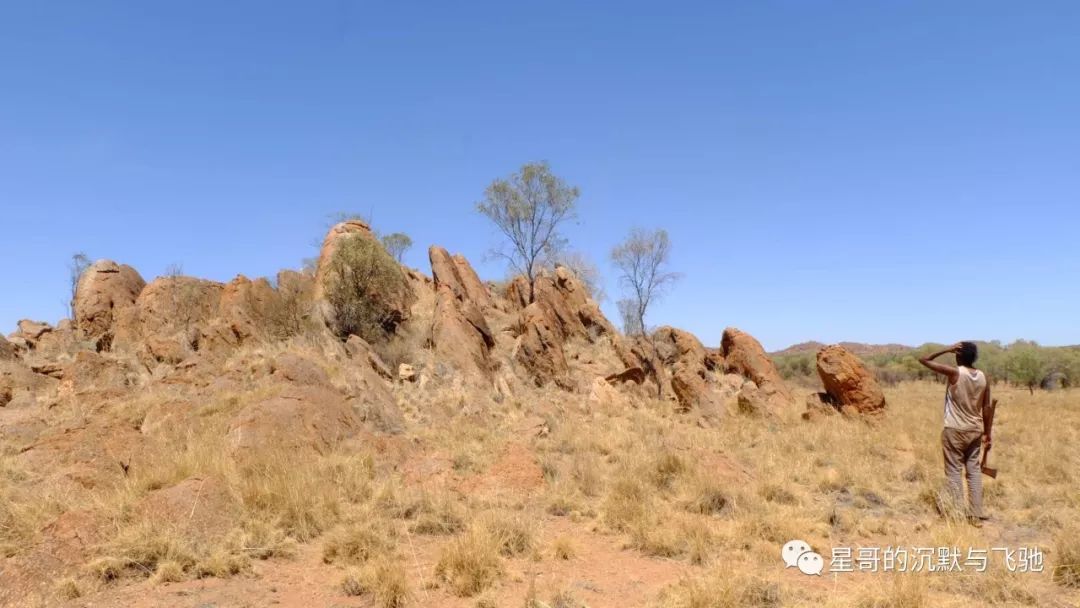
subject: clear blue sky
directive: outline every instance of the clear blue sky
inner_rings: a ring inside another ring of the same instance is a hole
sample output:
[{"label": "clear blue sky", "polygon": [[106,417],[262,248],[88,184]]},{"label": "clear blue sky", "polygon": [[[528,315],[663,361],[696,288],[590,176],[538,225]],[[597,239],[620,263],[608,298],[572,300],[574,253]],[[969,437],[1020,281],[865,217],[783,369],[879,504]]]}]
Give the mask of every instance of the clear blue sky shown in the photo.
[{"label": "clear blue sky", "polygon": [[548,159],[556,172],[581,188],[580,221],[566,231],[574,244],[598,263],[613,294],[618,290],[606,253],[633,225],[666,227],[674,242],[673,268],[686,275],[649,321],[682,326],[715,345],[725,325],[740,326],[774,350],[802,340],[922,343],[931,340],[1032,338],[1048,344],[1080,343],[1080,5],[1074,2],[485,2],[1,2],[0,11],[0,279],[0,327],[6,334],[22,316],[54,321],[64,315],[67,259],[75,250],[132,264],[149,280],[176,262],[189,274],[220,280],[299,266],[334,211],[354,210],[373,216],[377,229],[408,232],[417,243],[405,261],[428,272],[426,246],[435,243],[465,254],[485,277],[502,277],[502,266],[482,259],[497,237],[473,208],[487,183],[530,160]]}]

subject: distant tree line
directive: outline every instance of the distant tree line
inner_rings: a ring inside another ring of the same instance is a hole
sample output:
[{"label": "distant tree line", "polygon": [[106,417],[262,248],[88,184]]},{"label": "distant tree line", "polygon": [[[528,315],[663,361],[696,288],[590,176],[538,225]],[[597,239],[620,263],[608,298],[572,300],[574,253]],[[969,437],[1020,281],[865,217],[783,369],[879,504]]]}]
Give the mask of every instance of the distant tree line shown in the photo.
[{"label": "distant tree line", "polygon": [[[1033,391],[1038,388],[1054,389],[1080,385],[1080,347],[1045,347],[1033,341],[1018,340],[1005,346],[1000,341],[978,342],[979,356],[976,366],[986,372],[993,382],[1003,382]],[[943,347],[939,344],[926,344],[914,349],[879,353],[860,356],[881,382],[891,384],[907,380],[924,380],[939,379],[934,373],[919,364],[918,358]],[[772,357],[785,378],[816,377],[816,351],[778,354]]]}]

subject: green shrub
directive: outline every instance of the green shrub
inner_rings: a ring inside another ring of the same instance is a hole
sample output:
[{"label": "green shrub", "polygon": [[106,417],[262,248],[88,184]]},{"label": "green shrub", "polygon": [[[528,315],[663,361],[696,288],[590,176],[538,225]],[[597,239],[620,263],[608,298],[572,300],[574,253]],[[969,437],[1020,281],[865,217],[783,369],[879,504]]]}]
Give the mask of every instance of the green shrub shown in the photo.
[{"label": "green shrub", "polygon": [[329,262],[323,279],[326,299],[333,314],[333,330],[342,338],[354,333],[373,344],[385,341],[401,321],[401,303],[406,302],[409,288],[406,276],[400,266],[377,241],[362,235],[353,235],[342,239]]}]

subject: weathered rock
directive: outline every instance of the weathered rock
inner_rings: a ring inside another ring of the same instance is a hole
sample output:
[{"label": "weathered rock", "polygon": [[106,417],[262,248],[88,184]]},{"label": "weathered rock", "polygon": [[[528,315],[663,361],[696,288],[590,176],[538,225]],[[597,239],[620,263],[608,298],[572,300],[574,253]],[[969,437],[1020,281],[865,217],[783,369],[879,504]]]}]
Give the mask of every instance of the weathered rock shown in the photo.
[{"label": "weathered rock", "polygon": [[227,534],[233,526],[239,511],[239,501],[231,495],[226,484],[214,477],[189,477],[173,486],[153,491],[146,495],[135,507],[136,514],[149,521],[153,521],[183,535],[184,540],[198,546],[207,544]]},{"label": "weathered rock", "polygon": [[535,278],[534,301],[529,303],[529,285],[524,277],[516,277],[507,289],[506,296],[512,310],[519,310],[516,326],[519,335],[515,350],[515,357],[529,372],[536,384],[541,385],[552,382],[569,389],[574,383],[569,377],[565,347],[568,342],[576,340],[594,344],[607,340],[624,368],[641,367],[648,376],[651,372],[648,359],[643,360],[635,350],[634,346],[623,338],[601,312],[598,305],[590,298],[583,284],[566,267],[557,267],[554,273],[542,272]]},{"label": "weathered rock", "polygon": [[308,386],[287,388],[276,396],[248,405],[235,416],[230,423],[228,432],[229,448],[236,456],[243,456],[261,450],[279,450],[285,453],[297,451],[313,451],[324,454],[343,441],[356,436],[361,429],[361,419],[338,393],[324,388]]},{"label": "weathered rock", "polygon": [[2,336],[0,336],[0,361],[11,361],[19,358],[20,355],[20,351],[18,347],[6,339]]},{"label": "weathered rock", "polygon": [[15,338],[20,338],[24,340],[28,348],[35,348],[38,341],[44,334],[53,331],[53,327],[47,323],[39,321],[35,321],[27,319],[21,319],[17,325],[17,331],[10,337]]},{"label": "weathered rock", "polygon": [[[568,268],[560,266],[553,273],[541,272],[535,279],[535,296],[534,301],[543,307],[553,323],[553,328],[558,331],[564,340],[582,338],[592,342],[601,335],[619,335],[614,327],[601,312],[599,306],[589,296],[585,287]],[[526,278],[519,276],[512,281],[507,289],[507,298],[516,309],[522,310],[528,306],[529,287]]]},{"label": "weathered rock", "polygon": [[271,308],[276,300],[276,292],[267,279],[259,278],[253,281],[242,275],[238,275],[224,286],[220,294],[219,307],[212,324],[218,324],[222,331],[219,335],[224,338],[223,345],[235,345],[267,333],[272,329],[267,326],[272,320],[267,317],[272,314]]},{"label": "weathered rock", "polygon": [[493,301],[489,292],[467,260],[460,254],[451,256],[446,249],[432,245],[429,249],[429,257],[434,281],[436,285],[445,285],[452,290],[459,300],[471,302],[483,311],[493,306]]},{"label": "weathered rock", "polygon": [[793,397],[775,366],[758,341],[750,335],[735,328],[730,327],[724,330],[721,346],[725,370],[730,373],[736,373],[752,381],[765,392],[771,402],[777,406],[785,406],[793,403]]},{"label": "weathered rock", "polygon": [[659,357],[670,372],[670,384],[682,412],[700,408],[716,413],[722,411],[723,407],[713,389],[713,361],[704,347],[697,338],[688,332],[670,327],[663,327],[654,332],[653,339]]},{"label": "weathered rock", "polygon": [[133,306],[146,283],[136,270],[130,266],[118,264],[110,260],[99,260],[87,268],[78,281],[73,301],[74,321],[80,333],[87,339],[93,341],[99,350],[110,350],[113,337],[115,314],[119,311]]},{"label": "weathered rock", "polygon": [[350,358],[354,359],[369,367],[373,370],[380,376],[390,381],[394,377],[389,367],[367,342],[361,337],[354,335],[350,335],[345,345],[346,351]]},{"label": "weathered rock", "polygon": [[645,380],[645,373],[643,369],[639,367],[630,367],[620,372],[608,375],[604,378],[608,383],[613,384],[632,382],[636,384],[642,384]]},{"label": "weathered rock", "polygon": [[550,382],[564,388],[573,387],[569,375],[569,369],[562,346],[564,338],[557,328],[557,323],[539,302],[534,302],[521,311],[520,334],[514,347],[514,358],[526,369],[537,386],[543,386]]},{"label": "weathered rock", "polygon": [[770,397],[760,388],[751,382],[746,382],[740,389],[737,394],[737,403],[739,412],[744,415],[759,416],[766,415],[771,413],[771,404]]},{"label": "weathered rock", "polygon": [[58,376],[61,380],[59,387],[60,395],[66,397],[84,395],[93,392],[107,391],[103,397],[113,396],[125,393],[128,388],[135,385],[137,380],[134,371],[122,362],[91,351],[77,352],[72,361],[63,366]]},{"label": "weathered rock", "polygon": [[221,342],[215,339],[210,322],[218,315],[224,284],[186,276],[167,276],[155,279],[142,290],[134,307],[116,312],[114,348],[137,353],[144,364],[163,362],[173,364],[180,362],[193,353]]},{"label": "weathered rock", "polygon": [[477,306],[467,300],[463,301],[458,298],[451,288],[445,285],[438,285],[437,290],[436,302],[432,325],[431,341],[437,360],[450,366],[464,374],[466,378],[490,378],[492,367],[489,351],[495,342],[493,336]]},{"label": "weathered rock", "polygon": [[418,376],[417,372],[413,366],[405,363],[399,364],[397,378],[403,382],[415,382],[418,380]]},{"label": "weathered rock", "polygon": [[886,406],[884,394],[872,374],[858,358],[840,345],[830,345],[817,352],[817,370],[827,393],[842,411],[866,415],[882,413]]},{"label": "weathered rock", "polygon": [[39,397],[46,398],[53,395],[55,389],[59,383],[53,376],[36,373],[30,367],[25,365],[20,361],[0,361],[0,406],[14,406],[20,404],[33,404]]},{"label": "weathered rock", "polygon": [[271,367],[273,376],[285,381],[303,385],[326,386],[330,385],[330,380],[325,370],[311,360],[298,354],[286,352],[275,357],[271,363]]}]

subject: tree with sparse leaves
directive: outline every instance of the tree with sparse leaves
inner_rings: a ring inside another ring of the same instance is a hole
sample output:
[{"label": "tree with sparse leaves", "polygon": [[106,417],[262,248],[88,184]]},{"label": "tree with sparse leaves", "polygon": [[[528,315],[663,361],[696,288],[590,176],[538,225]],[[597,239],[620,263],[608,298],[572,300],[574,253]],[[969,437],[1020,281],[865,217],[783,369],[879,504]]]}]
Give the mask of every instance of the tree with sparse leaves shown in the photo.
[{"label": "tree with sparse leaves", "polygon": [[71,260],[68,266],[70,285],[70,293],[71,297],[68,304],[69,318],[74,320],[75,316],[75,300],[79,282],[82,276],[91,264],[89,257],[83,252],[78,252],[72,255]]},{"label": "tree with sparse leaves", "polygon": [[412,239],[406,234],[400,232],[396,232],[382,237],[380,241],[393,258],[400,264],[402,260],[404,253],[412,247],[413,243]]},{"label": "tree with sparse leaves", "polygon": [[509,247],[492,250],[494,256],[504,258],[516,271],[525,276],[529,284],[529,302],[535,298],[535,280],[537,273],[547,260],[554,259],[565,247],[566,241],[560,233],[560,227],[574,216],[579,189],[567,184],[552,173],[546,162],[526,164],[508,178],[494,180],[486,189],[484,199],[477,206],[478,211],[492,221],[509,242]]},{"label": "tree with sparse leaves", "polygon": [[664,229],[648,230],[634,228],[626,240],[611,251],[611,260],[620,272],[620,282],[627,296],[617,303],[622,318],[625,333],[646,336],[647,328],[645,319],[650,306],[663,296],[680,275],[667,269],[671,247],[669,236]]}]

